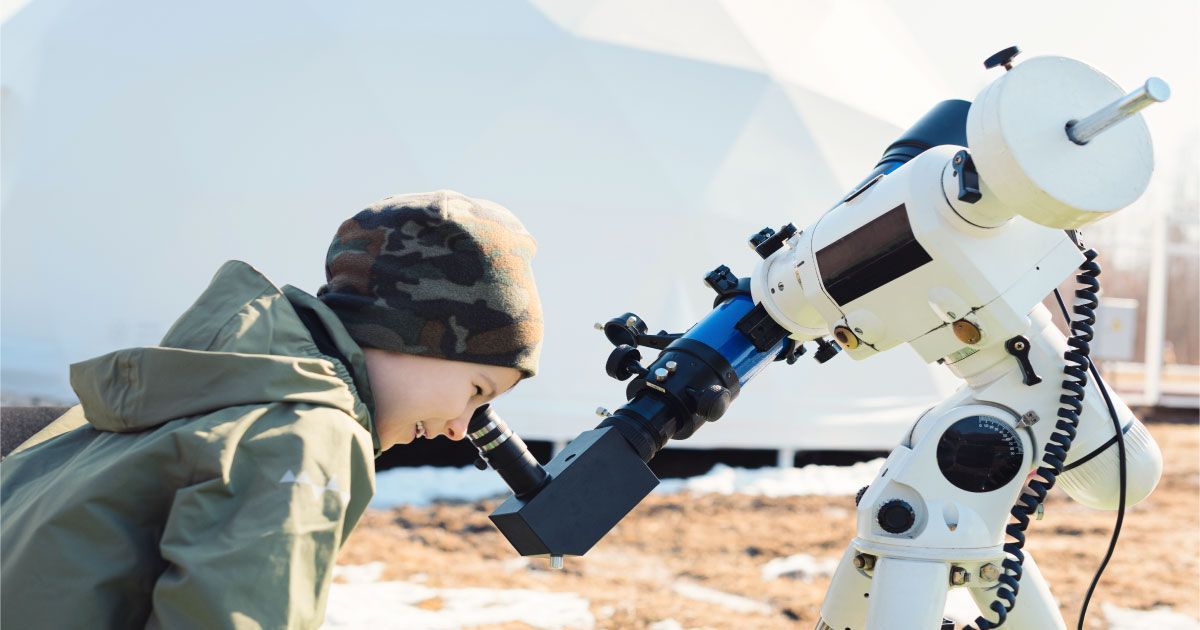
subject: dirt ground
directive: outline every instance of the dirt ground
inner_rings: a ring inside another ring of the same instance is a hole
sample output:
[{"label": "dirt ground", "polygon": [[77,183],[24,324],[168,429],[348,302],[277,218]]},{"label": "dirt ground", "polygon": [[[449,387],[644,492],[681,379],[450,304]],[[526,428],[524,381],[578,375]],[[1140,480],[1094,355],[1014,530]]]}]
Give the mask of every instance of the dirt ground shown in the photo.
[{"label": "dirt ground", "polygon": [[[829,579],[762,579],[762,566],[771,559],[803,553],[818,557],[839,557],[854,531],[852,497],[810,497],[690,496],[651,496],[583,558],[568,558],[564,571],[550,571],[544,558],[523,562],[486,518],[496,502],[369,511],[338,559],[343,565],[385,561],[384,579],[406,579],[415,574],[426,574],[428,587],[481,586],[575,592],[589,599],[598,628],[641,628],[670,617],[686,628],[813,628]],[[1165,604],[1182,613],[1200,618],[1200,430],[1194,425],[1150,425],[1165,455],[1165,472],[1153,496],[1128,510],[1118,548],[1089,607],[1086,628],[1106,628],[1101,603],[1142,610]],[[1033,522],[1027,543],[1060,602],[1068,626],[1075,628],[1080,602],[1106,548],[1114,521],[1114,513],[1089,510],[1056,489],[1047,504],[1045,520]],[[671,587],[683,581],[765,602],[770,612],[741,612],[676,594]],[[508,630],[527,626],[509,624],[492,628]]]}]

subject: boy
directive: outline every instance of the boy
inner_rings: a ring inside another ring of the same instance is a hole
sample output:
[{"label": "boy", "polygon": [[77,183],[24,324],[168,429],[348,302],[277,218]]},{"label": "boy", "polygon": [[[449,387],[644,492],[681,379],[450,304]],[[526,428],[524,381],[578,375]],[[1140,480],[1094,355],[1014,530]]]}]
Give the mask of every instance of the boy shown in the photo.
[{"label": "boy", "polygon": [[326,283],[314,297],[290,285],[279,289],[247,264],[231,260],[217,272],[208,288],[168,331],[160,346],[122,350],[71,366],[71,383],[81,403],[21,446],[0,465],[0,625],[13,628],[178,627],[319,627],[337,552],[366,507],[374,488],[373,457],[395,444],[438,435],[460,440],[473,410],[535,373],[542,335],[541,309],[530,265],[536,244],[518,220],[502,206],[448,191],[385,198],[342,224],[327,253]]}]

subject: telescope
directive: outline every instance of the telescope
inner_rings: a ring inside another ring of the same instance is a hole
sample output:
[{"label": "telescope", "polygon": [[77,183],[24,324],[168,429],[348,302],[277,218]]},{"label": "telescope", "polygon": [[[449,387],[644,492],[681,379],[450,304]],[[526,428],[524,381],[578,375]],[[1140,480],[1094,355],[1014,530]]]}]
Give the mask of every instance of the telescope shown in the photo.
[{"label": "telescope", "polygon": [[[645,320],[627,312],[599,326],[614,347],[605,366],[610,377],[626,382],[625,403],[577,438],[542,469],[498,417],[484,409],[470,420],[470,440],[515,491],[490,517],[519,554],[546,557],[558,568],[566,555],[583,555],[659,483],[646,464],[672,439],[686,439],[708,422],[718,421],[755,376],[775,362],[795,363],[812,343],[814,358],[822,364],[840,353],[862,361],[907,344],[926,362],[944,365],[965,385],[918,417],[873,481],[857,497],[857,531],[830,583],[817,628],[891,630],[940,627],[948,589],[966,587],[985,614],[975,621],[978,628],[1063,628],[1065,622],[1025,544],[1025,528],[1042,513],[1044,497],[1056,484],[1087,507],[1118,510],[1118,526],[1125,507],[1151,494],[1161,474],[1162,455],[1150,434],[1124,403],[1110,392],[1088,357],[1100,284],[1096,252],[1085,247],[1078,230],[1131,204],[1146,190],[1153,168],[1150,134],[1138,111],[1170,96],[1165,82],[1153,77],[1128,94],[1098,70],[1076,60],[1046,55],[1017,64],[1015,45],[985,60],[986,69],[1004,69],[973,101],[943,100],[889,146],[868,176],[811,225],[761,229],[748,242],[761,259],[751,276],[739,277],[722,264],[703,278],[716,294],[713,310],[684,333],[650,333]],[[1071,330],[1068,338],[1055,327],[1041,300],[1055,294]],[[1057,287],[1074,273],[1077,286],[1069,308]],[[647,365],[640,352],[648,347],[659,352]]]}]

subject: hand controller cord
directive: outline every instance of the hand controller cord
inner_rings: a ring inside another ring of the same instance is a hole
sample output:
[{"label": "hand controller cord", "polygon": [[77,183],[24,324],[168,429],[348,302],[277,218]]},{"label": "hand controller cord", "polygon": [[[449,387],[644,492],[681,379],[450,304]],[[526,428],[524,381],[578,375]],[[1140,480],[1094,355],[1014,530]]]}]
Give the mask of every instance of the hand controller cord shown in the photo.
[{"label": "hand controller cord", "polygon": [[1045,448],[1042,463],[1010,512],[1013,521],[1006,528],[1006,534],[1014,540],[1002,546],[1006,556],[1002,564],[1004,571],[998,581],[997,598],[989,607],[997,616],[997,621],[993,622],[981,616],[975,620],[976,627],[967,626],[968,630],[990,630],[1002,626],[1016,602],[1024,557],[1022,550],[1031,515],[1035,513],[1063,470],[1067,454],[1076,435],[1089,371],[1099,385],[1113,422],[1118,450],[1120,484],[1119,501],[1115,526],[1106,554],[1093,578],[1082,604],[1077,628],[1082,630],[1088,605],[1095,588],[1114,551],[1124,518],[1126,498],[1126,458],[1123,434],[1115,407],[1090,357],[1090,342],[1094,337],[1095,311],[1098,304],[1100,265],[1096,262],[1097,252],[1089,248],[1084,252],[1085,260],[1076,276],[1079,286],[1075,292],[1074,319],[1070,316],[1058,290],[1054,294],[1071,331],[1065,358],[1063,389],[1067,391],[1059,399],[1058,420]]}]

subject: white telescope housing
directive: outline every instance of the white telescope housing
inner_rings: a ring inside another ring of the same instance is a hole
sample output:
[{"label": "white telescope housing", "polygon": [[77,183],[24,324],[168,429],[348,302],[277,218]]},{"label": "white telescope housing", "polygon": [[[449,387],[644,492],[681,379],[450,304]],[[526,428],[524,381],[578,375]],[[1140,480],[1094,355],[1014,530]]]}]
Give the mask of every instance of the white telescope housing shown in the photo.
[{"label": "white telescope housing", "polygon": [[[927,362],[943,363],[966,385],[924,414],[860,498],[856,536],[832,582],[818,627],[892,629],[937,627],[948,582],[968,585],[983,610],[995,597],[1011,511],[1033,471],[1045,466],[1048,444],[1065,445],[1057,426],[1064,393],[1067,342],[1041,301],[1080,269],[1086,258],[1066,229],[1087,225],[1133,203],[1146,190],[1153,167],[1149,131],[1136,111],[1168,93],[1152,81],[1130,95],[1086,63],[1043,56],[1018,65],[983,90],[966,115],[967,147],[946,145],[929,148],[890,173],[875,177],[763,260],[750,280],[753,298],[799,342],[831,335],[852,359],[861,360],[907,343]],[[1149,495],[1161,477],[1162,454],[1144,426],[1115,395],[1116,429],[1102,394],[1103,380],[1088,377],[1075,434],[1057,485],[1077,501],[1097,509],[1116,509],[1121,495],[1116,435],[1124,436],[1127,477],[1125,503],[1131,506]],[[1021,579],[1020,604],[1010,610],[1004,627],[1013,629],[1066,627],[1032,559]],[[999,451],[953,459],[964,433],[1003,441]],[[989,481],[981,486],[963,480],[971,466],[983,467]]]}]

